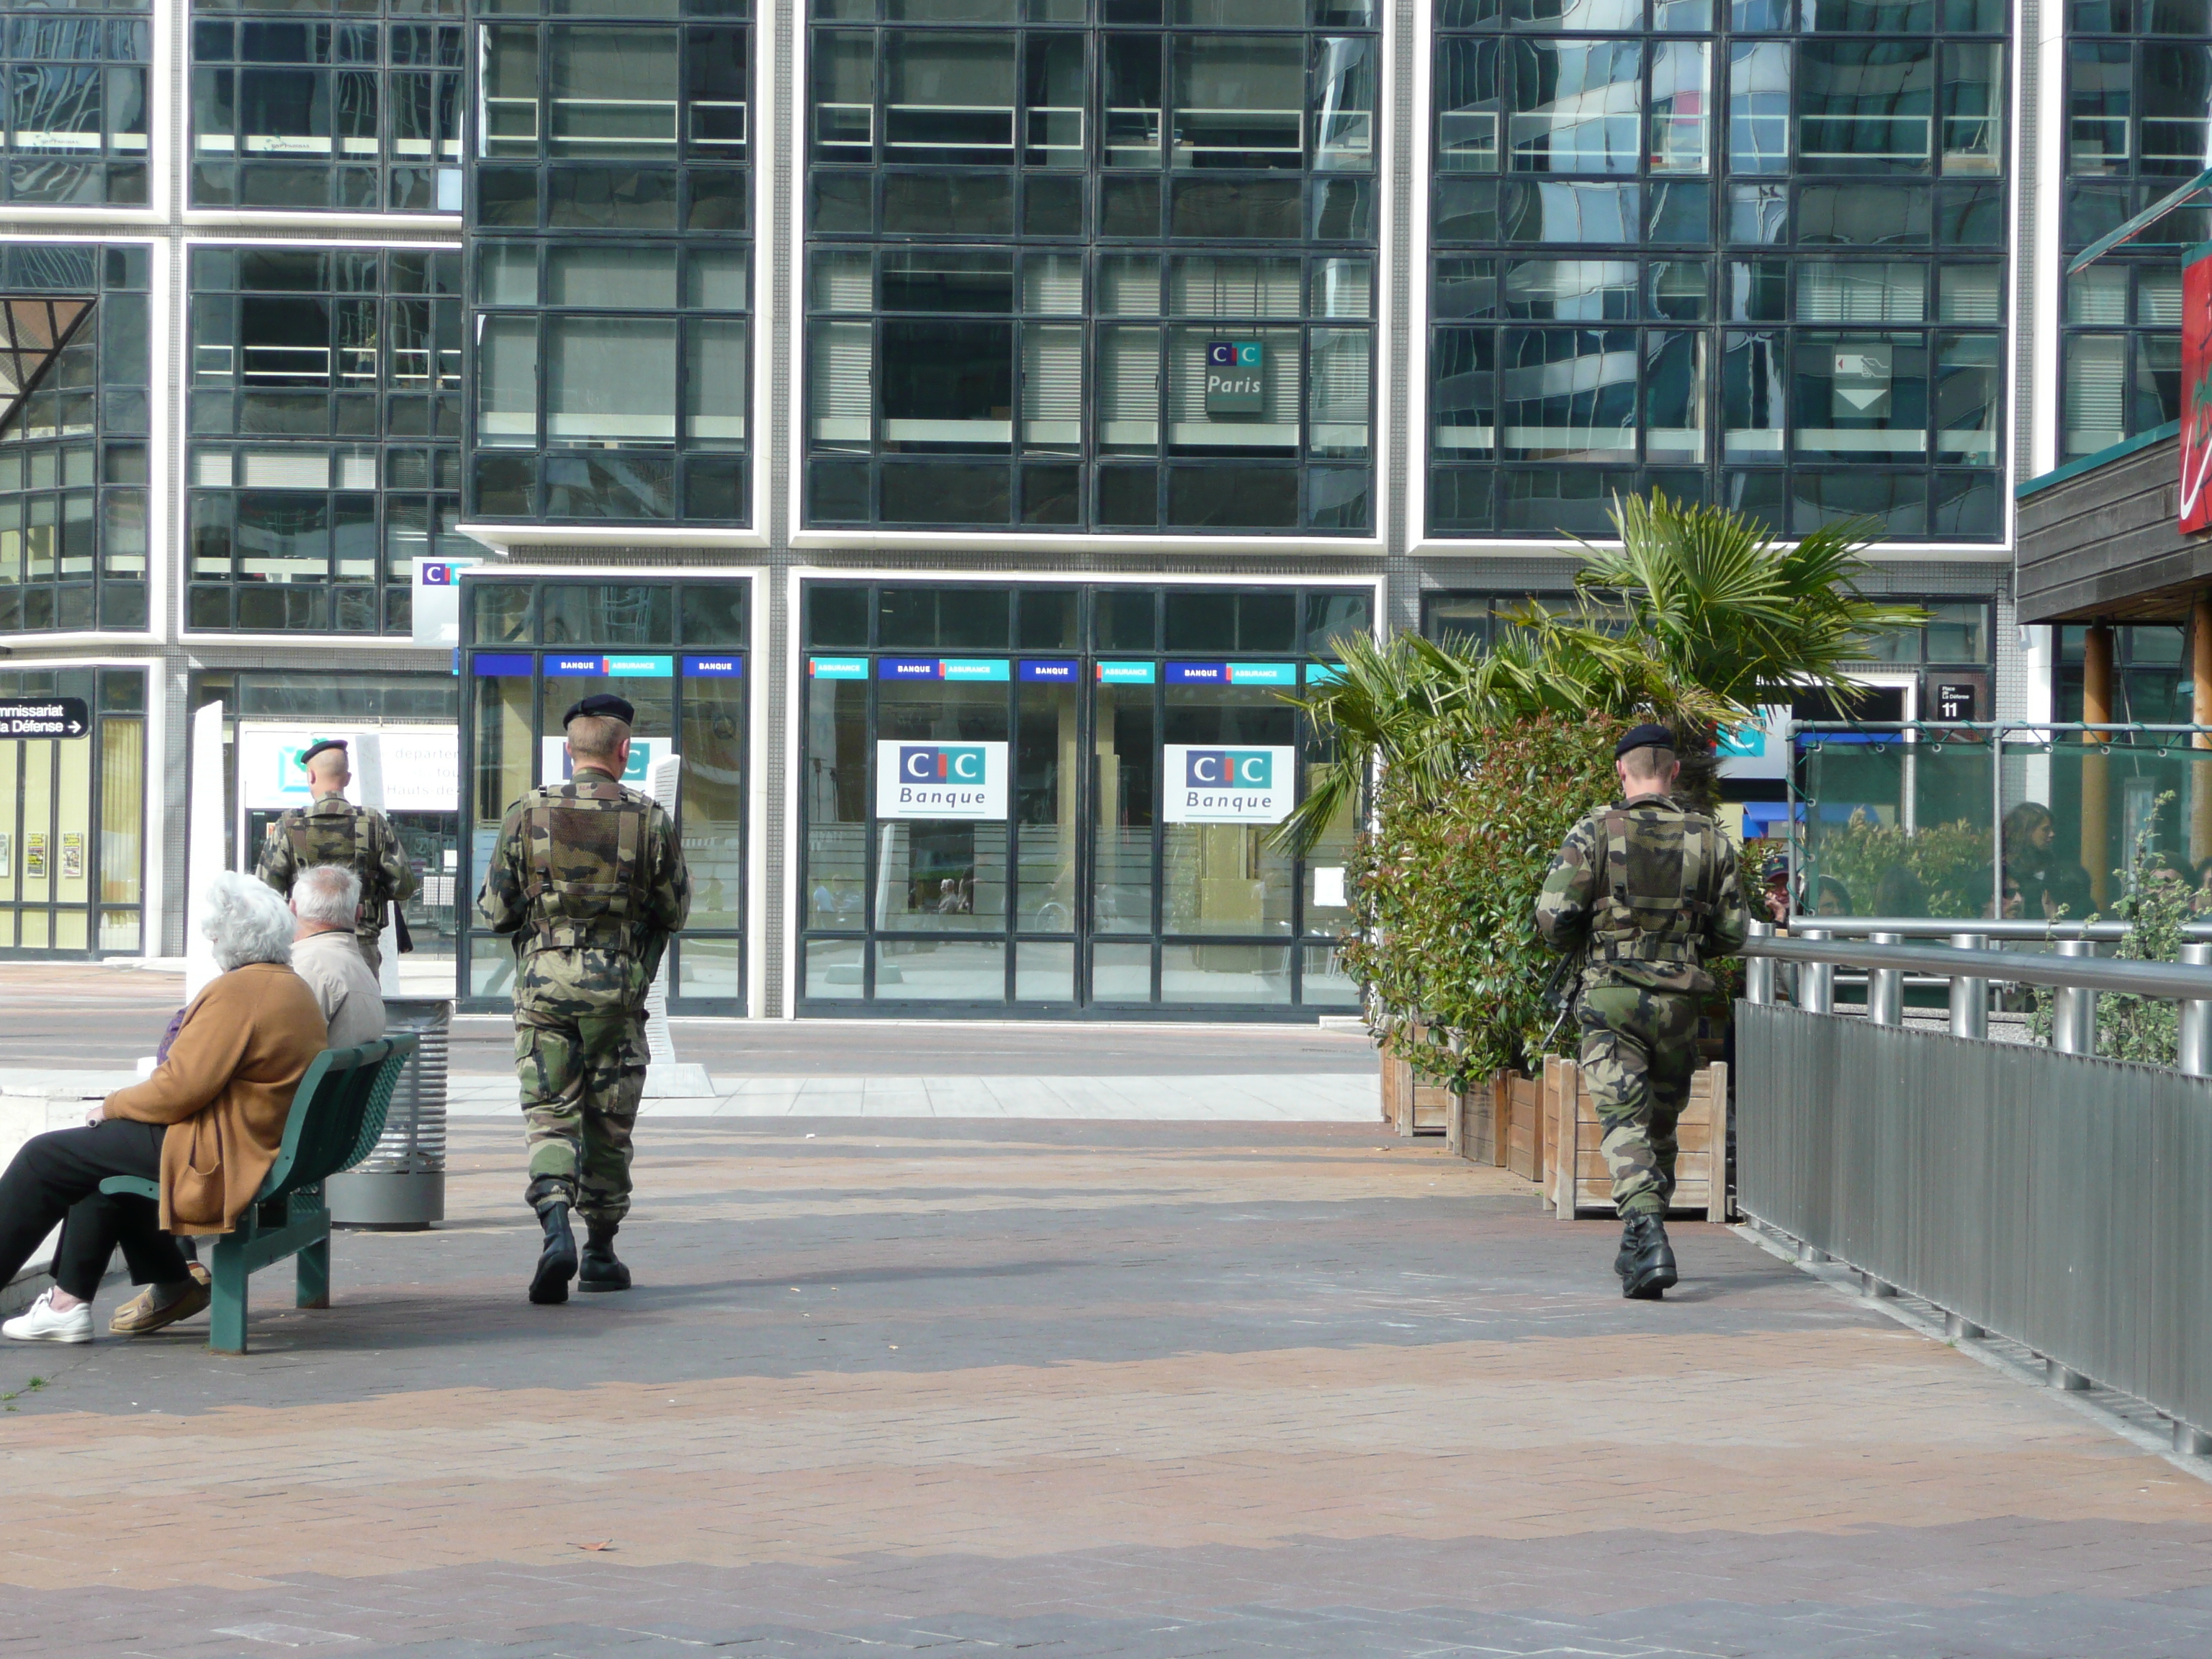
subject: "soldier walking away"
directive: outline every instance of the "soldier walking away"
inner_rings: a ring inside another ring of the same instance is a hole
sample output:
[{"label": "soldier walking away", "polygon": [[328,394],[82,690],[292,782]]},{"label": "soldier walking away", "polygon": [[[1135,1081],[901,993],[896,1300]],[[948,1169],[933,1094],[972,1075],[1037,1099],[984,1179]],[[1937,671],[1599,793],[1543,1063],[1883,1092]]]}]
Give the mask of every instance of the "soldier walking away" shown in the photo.
[{"label": "soldier walking away", "polygon": [[[1711,818],[1671,799],[1679,769],[1671,732],[1662,725],[1639,725],[1628,732],[1615,747],[1624,802],[1586,817],[1574,826],[1551,865],[1536,906],[1536,925],[1547,943],[1559,951],[1588,950],[1579,997],[1580,1059],[1601,1121],[1602,1145],[1625,1232],[1615,1265],[1626,1297],[1657,1300],[1679,1279],[1662,1221],[1676,1181],[1676,1122],[1686,1103],[1692,1076],[1698,1001],[1714,985],[1702,962],[1740,950],[1748,932],[1733,847]],[[1717,1182],[1725,1150],[1715,1148]]]},{"label": "soldier walking away", "polygon": [[[308,807],[287,809],[265,833],[256,868],[258,878],[289,899],[300,870],[319,865],[337,864],[352,869],[360,880],[362,898],[354,931],[362,954],[373,975],[380,969],[380,939],[387,908],[402,902],[416,890],[413,870],[397,831],[382,811],[351,804],[343,793],[351,781],[348,744],[343,739],[324,739],[311,745],[301,757],[313,799]],[[395,914],[401,951],[412,949],[403,920]]]},{"label": "soldier walking away", "polygon": [[[478,905],[492,931],[512,936],[517,957],[514,986],[515,1051],[529,1156],[526,1197],[544,1227],[544,1246],[528,1290],[532,1304],[565,1303],[572,1278],[586,1292],[627,1290],[632,1276],[614,1252],[614,1239],[630,1204],[632,1139],[649,1059],[645,1003],[671,937],[684,925],[690,902],[690,878],[672,818],[656,801],[619,783],[629,762],[634,706],[616,696],[594,695],[570,707],[564,716],[572,781],[541,786],[507,809]],[[573,1207],[588,1228],[580,1263],[569,1223]]]}]

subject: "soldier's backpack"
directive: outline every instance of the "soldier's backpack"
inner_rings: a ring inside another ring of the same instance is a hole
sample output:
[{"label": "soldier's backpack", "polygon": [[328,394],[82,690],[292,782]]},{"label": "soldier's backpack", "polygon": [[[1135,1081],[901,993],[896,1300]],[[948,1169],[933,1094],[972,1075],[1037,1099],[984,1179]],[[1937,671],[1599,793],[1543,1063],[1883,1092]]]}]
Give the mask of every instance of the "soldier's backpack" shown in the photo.
[{"label": "soldier's backpack", "polygon": [[633,955],[639,953],[637,933],[647,878],[645,849],[650,822],[648,804],[612,781],[576,780],[540,789],[529,803],[525,821],[528,876],[524,892],[530,909],[526,930],[543,949],[587,948]]},{"label": "soldier's backpack", "polygon": [[1698,944],[1716,909],[1720,866],[1717,826],[1706,816],[1671,806],[1615,807],[1601,816],[1599,825],[1603,852],[1602,902],[1592,921],[1591,957],[1594,961],[1698,965]]},{"label": "soldier's backpack", "polygon": [[356,915],[357,924],[381,907],[372,902],[370,873],[377,868],[369,843],[369,819],[361,809],[343,800],[344,815],[294,808],[286,811],[280,820],[281,831],[290,847],[296,865],[301,868],[329,864],[343,865],[354,870],[362,879],[362,896]]}]

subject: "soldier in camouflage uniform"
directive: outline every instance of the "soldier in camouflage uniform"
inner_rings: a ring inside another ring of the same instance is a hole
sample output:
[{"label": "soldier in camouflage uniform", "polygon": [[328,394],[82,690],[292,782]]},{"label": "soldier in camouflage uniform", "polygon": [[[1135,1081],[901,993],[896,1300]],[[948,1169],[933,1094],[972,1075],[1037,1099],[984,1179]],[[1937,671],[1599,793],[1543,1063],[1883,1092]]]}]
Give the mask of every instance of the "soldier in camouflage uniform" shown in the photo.
[{"label": "soldier in camouflage uniform", "polygon": [[301,756],[313,799],[309,807],[288,809],[266,831],[256,869],[259,878],[288,898],[301,868],[332,863],[352,869],[360,880],[362,898],[355,930],[360,951],[373,975],[380,969],[380,938],[389,905],[404,902],[415,890],[414,871],[396,831],[382,811],[352,805],[343,793],[350,781],[348,744],[342,739],[324,739],[311,745]]},{"label": "soldier in camouflage uniform", "polygon": [[[529,1152],[527,1199],[541,1218],[545,1243],[528,1292],[532,1303],[564,1303],[572,1278],[583,1291],[627,1290],[631,1279],[612,1243],[629,1206],[633,1132],[649,1060],[644,1004],[671,937],[684,925],[691,900],[689,874],[672,817],[657,802],[617,781],[627,768],[634,707],[621,698],[599,694],[570,707],[564,718],[573,779],[535,789],[507,810],[478,907],[489,928],[514,938],[516,1057]],[[568,1221],[572,1206],[586,1221],[587,1240],[580,1261]]]},{"label": "soldier in camouflage uniform", "polygon": [[1712,819],[1670,799],[1679,769],[1668,728],[1644,724],[1631,729],[1615,749],[1625,801],[1579,821],[1555,856],[1536,905],[1536,923],[1545,940],[1558,951],[1588,951],[1580,984],[1581,1062],[1601,1122],[1602,1146],[1625,1233],[1615,1266],[1627,1297],[1658,1300],[1679,1279],[1662,1222],[1674,1184],[1677,1122],[1690,1087],[1699,999],[1714,988],[1702,960],[1738,951],[1748,931],[1731,844]]}]

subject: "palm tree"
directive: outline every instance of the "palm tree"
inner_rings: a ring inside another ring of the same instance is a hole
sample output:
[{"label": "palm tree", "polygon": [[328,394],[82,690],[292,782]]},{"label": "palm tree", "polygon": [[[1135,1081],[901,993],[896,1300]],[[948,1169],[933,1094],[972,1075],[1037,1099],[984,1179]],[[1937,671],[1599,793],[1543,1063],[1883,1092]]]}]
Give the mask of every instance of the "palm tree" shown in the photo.
[{"label": "palm tree", "polygon": [[1656,492],[1615,503],[1618,549],[1587,544],[1590,561],[1576,580],[1586,603],[1577,613],[1553,613],[1531,605],[1487,652],[1475,653],[1406,634],[1380,643],[1363,635],[1337,640],[1340,671],[1295,697],[1329,747],[1304,801],[1277,834],[1280,842],[1303,854],[1351,812],[1377,763],[1419,795],[1437,793],[1461,775],[1468,734],[1481,726],[1549,712],[1575,718],[1651,719],[1674,726],[1690,747],[1708,750],[1718,728],[1754,718],[1758,704],[1808,688],[1848,698],[1863,689],[1843,665],[1871,655],[1873,635],[1925,622],[1925,611],[1864,598],[1856,586],[1872,526],[1861,521],[1824,527],[1790,544],[1777,540],[1741,514],[1671,501]]}]

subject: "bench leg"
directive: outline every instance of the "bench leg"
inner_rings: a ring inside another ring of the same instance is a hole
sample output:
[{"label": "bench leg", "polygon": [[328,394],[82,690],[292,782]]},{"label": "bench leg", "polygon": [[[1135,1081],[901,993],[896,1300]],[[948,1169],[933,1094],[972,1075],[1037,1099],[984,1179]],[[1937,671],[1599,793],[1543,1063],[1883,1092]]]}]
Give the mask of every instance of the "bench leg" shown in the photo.
[{"label": "bench leg", "polygon": [[327,1309],[330,1304],[330,1237],[327,1231],[318,1242],[303,1247],[296,1253],[296,1306],[302,1309]]},{"label": "bench leg", "polygon": [[241,1247],[228,1237],[216,1243],[210,1267],[211,1295],[210,1349],[214,1352],[242,1355],[247,1352],[246,1322],[247,1319],[249,1274]]}]

